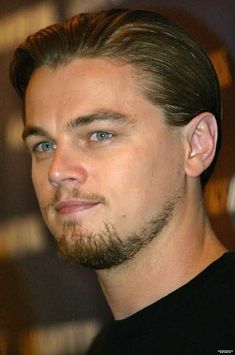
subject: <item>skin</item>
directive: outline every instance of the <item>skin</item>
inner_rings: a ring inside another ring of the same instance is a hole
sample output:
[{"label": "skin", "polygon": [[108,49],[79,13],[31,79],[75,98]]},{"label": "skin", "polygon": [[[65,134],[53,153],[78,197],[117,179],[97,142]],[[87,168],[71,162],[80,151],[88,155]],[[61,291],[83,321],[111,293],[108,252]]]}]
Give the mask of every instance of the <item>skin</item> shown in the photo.
[{"label": "skin", "polygon": [[[89,248],[107,238],[104,232],[106,224],[112,227],[124,243],[134,233],[143,233],[148,222],[162,215],[170,203],[173,210],[162,228],[153,239],[126,261],[112,267],[97,271],[101,285],[115,317],[119,319],[124,318],[176,289],[191,279],[225,251],[224,247],[216,239],[204,211],[198,175],[211,163],[214,155],[217,132],[215,122],[211,114],[207,113],[197,116],[185,127],[173,128],[166,125],[163,111],[150,103],[139,89],[138,77],[133,67],[129,65],[119,65],[103,59],[77,59],[62,67],[54,69],[43,66],[34,72],[27,89],[25,101],[26,115],[26,124],[23,136],[32,156],[32,177],[42,214],[49,228],[59,243],[63,242],[67,249],[72,250],[75,244],[84,245]],[[139,290],[145,290],[140,296]]]}]

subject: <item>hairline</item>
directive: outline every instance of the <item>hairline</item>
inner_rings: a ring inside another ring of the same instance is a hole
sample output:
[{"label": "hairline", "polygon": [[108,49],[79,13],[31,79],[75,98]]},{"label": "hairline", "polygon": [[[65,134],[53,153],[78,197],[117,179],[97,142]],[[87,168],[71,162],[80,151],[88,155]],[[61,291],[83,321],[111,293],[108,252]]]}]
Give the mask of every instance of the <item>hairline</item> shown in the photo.
[{"label": "hairline", "polygon": [[57,71],[64,67],[65,67],[75,61],[84,60],[91,60],[95,59],[107,61],[113,64],[113,65],[128,66],[131,68],[132,72],[136,77],[136,79],[141,79],[137,83],[136,87],[138,88],[140,94],[144,98],[151,104],[161,109],[164,115],[164,121],[168,126],[173,128],[177,128],[177,125],[173,125],[169,123],[169,120],[167,120],[167,113],[163,106],[159,103],[153,102],[149,96],[147,92],[148,86],[151,87],[151,85],[146,78],[147,74],[141,66],[128,60],[130,58],[125,58],[121,55],[117,55],[113,56],[105,54],[83,55],[75,53],[76,54],[66,56],[64,59],[59,62],[44,63],[40,64],[40,63],[33,69],[26,87],[24,93],[23,98],[22,119],[25,126],[26,120],[26,114],[25,110],[26,98],[26,94],[31,80],[34,74],[39,70],[44,67],[53,70]]}]

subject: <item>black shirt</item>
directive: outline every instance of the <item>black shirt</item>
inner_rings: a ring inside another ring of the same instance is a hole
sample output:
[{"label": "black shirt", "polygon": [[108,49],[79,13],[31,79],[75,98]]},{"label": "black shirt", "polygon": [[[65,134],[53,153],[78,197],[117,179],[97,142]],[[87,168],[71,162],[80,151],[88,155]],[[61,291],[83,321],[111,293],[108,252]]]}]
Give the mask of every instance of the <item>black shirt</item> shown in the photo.
[{"label": "black shirt", "polygon": [[226,252],[222,257],[215,261],[202,272],[185,285],[158,301],[142,310],[123,320],[114,321],[107,327],[103,331],[94,342],[90,350],[89,354],[100,355],[202,355],[225,354],[235,354],[235,253]]}]

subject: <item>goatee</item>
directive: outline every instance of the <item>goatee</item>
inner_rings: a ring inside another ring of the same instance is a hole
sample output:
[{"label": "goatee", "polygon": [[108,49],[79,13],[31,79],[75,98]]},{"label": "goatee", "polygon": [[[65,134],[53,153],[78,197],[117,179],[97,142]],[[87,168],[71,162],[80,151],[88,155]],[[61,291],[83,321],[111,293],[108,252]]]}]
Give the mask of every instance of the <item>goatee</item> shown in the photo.
[{"label": "goatee", "polygon": [[114,225],[105,221],[102,232],[96,233],[92,233],[84,232],[80,223],[74,220],[64,223],[63,229],[63,233],[58,242],[58,253],[62,259],[66,262],[74,264],[79,264],[86,267],[97,270],[104,269],[111,269],[133,258],[136,254],[138,252],[149,244],[167,225],[171,219],[179,196],[178,197],[167,202],[161,213],[157,216],[143,225],[138,231],[123,236],[119,235]]}]

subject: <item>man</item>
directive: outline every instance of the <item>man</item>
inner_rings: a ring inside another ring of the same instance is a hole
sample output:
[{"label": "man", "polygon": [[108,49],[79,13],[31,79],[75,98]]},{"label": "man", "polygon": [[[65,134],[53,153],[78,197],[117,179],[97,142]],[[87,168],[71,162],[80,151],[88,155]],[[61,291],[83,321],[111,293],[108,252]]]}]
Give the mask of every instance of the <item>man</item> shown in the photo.
[{"label": "man", "polygon": [[96,270],[101,287],[113,313],[115,320],[93,347],[93,354],[165,354],[196,355],[215,354],[222,350],[235,351],[235,256],[227,251],[214,234],[203,206],[202,188],[212,172],[219,149],[221,133],[221,114],[219,84],[214,70],[208,58],[184,32],[166,19],[152,12],[124,10],[120,9],[76,16],[64,23],[51,26],[28,37],[15,52],[10,71],[12,83],[23,100],[24,140],[32,156],[32,177],[41,210],[46,223],[58,242],[59,255],[66,261],[80,264]]}]

